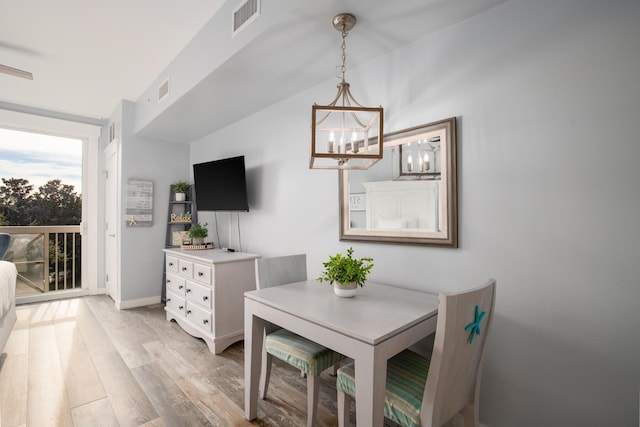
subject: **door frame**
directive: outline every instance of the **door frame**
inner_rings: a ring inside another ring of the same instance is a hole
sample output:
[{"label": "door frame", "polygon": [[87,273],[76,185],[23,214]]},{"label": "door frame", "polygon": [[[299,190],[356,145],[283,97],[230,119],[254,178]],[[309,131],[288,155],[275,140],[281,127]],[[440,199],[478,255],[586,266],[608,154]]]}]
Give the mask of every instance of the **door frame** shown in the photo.
[{"label": "door frame", "polygon": [[99,178],[99,150],[101,134],[105,121],[77,116],[64,117],[65,115],[38,109],[22,108],[18,111],[6,108],[0,104],[0,126],[6,128],[29,132],[79,139],[83,140],[82,191],[82,219],[81,224],[82,246],[82,288],[77,290],[62,291],[58,293],[51,293],[21,298],[20,303],[27,303],[71,297],[76,295],[97,294],[105,291],[97,285],[100,283],[98,273],[102,268],[103,248],[101,244],[102,238],[99,232],[102,228],[100,218]]},{"label": "door frame", "polygon": [[[106,293],[114,300],[116,306],[120,307],[121,297],[121,293],[120,289],[121,283],[121,248],[120,244],[121,238],[121,178],[120,174],[121,160],[121,152],[120,141],[116,138],[111,141],[105,148],[103,153],[104,165],[104,231],[104,280]],[[114,199],[113,203],[109,204],[110,200],[109,198],[110,192],[109,185],[113,186],[112,190]],[[112,238],[114,246],[113,253],[109,250],[110,238]],[[114,157],[114,164],[110,166],[109,159]],[[113,265],[109,264],[113,261]]]}]

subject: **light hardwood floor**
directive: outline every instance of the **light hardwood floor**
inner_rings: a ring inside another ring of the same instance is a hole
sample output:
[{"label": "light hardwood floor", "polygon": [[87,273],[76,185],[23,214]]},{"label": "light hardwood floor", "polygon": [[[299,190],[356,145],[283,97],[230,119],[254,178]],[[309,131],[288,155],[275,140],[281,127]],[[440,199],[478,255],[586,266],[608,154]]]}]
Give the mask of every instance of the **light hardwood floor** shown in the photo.
[{"label": "light hardwood floor", "polygon": [[[18,321],[0,358],[0,419],[2,427],[25,426],[241,426],[252,425],[285,427],[290,426],[304,426],[306,422],[306,381],[289,365],[275,361],[268,398],[259,402],[258,419],[251,423],[244,419],[244,395],[243,342],[236,343],[219,355],[210,354],[205,343],[187,334],[174,322],[167,322],[161,305],[118,311],[108,296],[93,296],[21,306],[17,307]],[[320,427],[337,425],[335,379],[326,373],[322,375],[318,421]]]}]

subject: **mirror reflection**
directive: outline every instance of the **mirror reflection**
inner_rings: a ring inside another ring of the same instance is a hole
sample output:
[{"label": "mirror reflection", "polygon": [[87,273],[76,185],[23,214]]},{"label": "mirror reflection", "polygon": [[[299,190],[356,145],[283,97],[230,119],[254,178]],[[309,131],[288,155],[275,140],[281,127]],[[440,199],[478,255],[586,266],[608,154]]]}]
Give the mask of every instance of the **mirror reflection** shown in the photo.
[{"label": "mirror reflection", "polygon": [[385,135],[383,159],[367,170],[340,171],[340,186],[341,240],[359,240],[448,246],[457,248],[456,157],[456,136],[455,117]]}]

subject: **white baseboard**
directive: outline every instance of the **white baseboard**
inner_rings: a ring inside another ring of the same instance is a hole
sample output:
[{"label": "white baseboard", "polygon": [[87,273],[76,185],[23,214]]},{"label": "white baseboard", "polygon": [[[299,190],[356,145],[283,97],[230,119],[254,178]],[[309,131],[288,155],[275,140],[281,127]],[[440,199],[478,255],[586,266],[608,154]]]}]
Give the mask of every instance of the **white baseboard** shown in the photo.
[{"label": "white baseboard", "polygon": [[70,290],[66,290],[54,291],[42,293],[27,295],[16,296],[16,305],[35,303],[61,299],[74,298],[82,296],[89,295],[89,291],[86,289],[72,289]]},{"label": "white baseboard", "polygon": [[[462,415],[458,414],[457,414],[447,423],[444,425],[447,427],[464,427],[464,421]],[[487,427],[487,426],[483,424],[479,424],[479,427]]]},{"label": "white baseboard", "polygon": [[116,301],[116,306],[119,310],[124,309],[128,309],[156,304],[161,303],[161,296],[155,296],[151,297],[133,300],[120,301]]}]

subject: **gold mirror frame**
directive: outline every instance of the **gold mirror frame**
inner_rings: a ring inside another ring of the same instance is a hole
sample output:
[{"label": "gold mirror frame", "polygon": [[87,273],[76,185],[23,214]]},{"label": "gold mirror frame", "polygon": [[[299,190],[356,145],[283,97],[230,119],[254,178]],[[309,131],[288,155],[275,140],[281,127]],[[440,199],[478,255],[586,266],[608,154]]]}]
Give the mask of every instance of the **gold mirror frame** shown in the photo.
[{"label": "gold mirror frame", "polygon": [[[339,170],[340,202],[340,240],[426,245],[458,248],[457,217],[457,160],[456,117],[391,133],[384,135],[384,159],[367,170]],[[413,151],[419,157],[412,157],[412,167],[408,166],[408,156]]]}]

